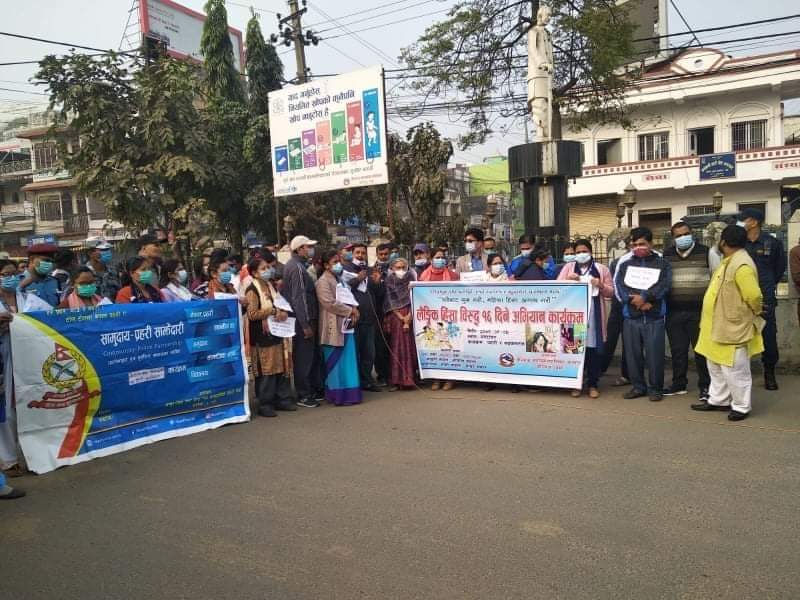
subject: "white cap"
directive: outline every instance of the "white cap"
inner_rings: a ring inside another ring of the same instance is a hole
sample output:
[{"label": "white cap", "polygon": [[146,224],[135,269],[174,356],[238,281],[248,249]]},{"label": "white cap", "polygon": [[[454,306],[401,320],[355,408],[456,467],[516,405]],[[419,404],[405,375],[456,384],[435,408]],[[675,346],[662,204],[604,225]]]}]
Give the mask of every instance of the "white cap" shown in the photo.
[{"label": "white cap", "polygon": [[319,242],[312,240],[305,236],[299,235],[301,236],[296,236],[292,239],[290,244],[290,248],[293,252],[297,250],[302,246],[314,246]]}]

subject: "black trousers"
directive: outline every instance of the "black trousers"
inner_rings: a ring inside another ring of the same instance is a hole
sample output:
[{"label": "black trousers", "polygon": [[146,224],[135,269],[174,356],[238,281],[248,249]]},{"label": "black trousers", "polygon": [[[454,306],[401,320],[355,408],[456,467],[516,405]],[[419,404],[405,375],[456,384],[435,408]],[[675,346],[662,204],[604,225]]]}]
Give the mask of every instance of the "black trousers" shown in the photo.
[{"label": "black trousers", "polygon": [[295,388],[298,399],[312,398],[319,389],[322,381],[320,377],[321,369],[321,355],[317,339],[316,332],[311,338],[305,339],[302,330],[298,325],[295,337],[293,339],[293,353]]},{"label": "black trousers", "polygon": [[373,385],[373,380],[372,373],[375,362],[376,346],[376,325],[372,322],[367,322],[363,323],[359,321],[356,326],[355,331],[355,338],[359,368],[359,375],[361,387]]},{"label": "black trousers", "polygon": [[386,335],[383,331],[380,322],[375,328],[375,354],[374,365],[377,376],[379,382],[384,383],[388,383],[390,375],[390,353],[384,337]]},{"label": "black trousers", "polygon": [[291,402],[294,400],[292,392],[290,379],[283,374],[259,376],[255,378],[255,390],[258,403],[259,406],[270,406],[275,407],[284,402]]},{"label": "black trousers", "polygon": [[776,304],[772,303],[763,304],[764,318],[766,322],[762,333],[764,345],[764,351],[762,355],[762,362],[765,367],[775,368],[779,360],[779,354],[777,340]]},{"label": "black trousers", "polygon": [[[672,386],[687,388],[688,382],[687,378],[690,348],[694,348],[698,340],[700,324],[700,308],[694,311],[681,310],[677,311],[669,311],[666,318],[666,331],[670,345],[672,360]],[[698,375],[698,388],[707,390],[710,385],[710,378],[705,357],[695,353],[694,355],[696,368]]]},{"label": "black trousers", "polygon": [[588,388],[598,388],[599,380],[601,373],[601,368],[603,361],[603,347],[602,345],[596,348],[586,348],[585,367],[585,378]]},{"label": "black trousers", "polygon": [[[623,319],[622,304],[614,298],[612,302],[607,324],[607,340],[604,345],[601,362],[601,372],[606,373],[614,356],[618,342],[621,338],[623,325]],[[621,376],[629,380],[627,364],[625,360],[624,345],[624,339],[623,342],[621,368]]]},{"label": "black trousers", "polygon": [[[625,319],[623,327],[625,359],[628,365],[629,378],[634,388],[639,392],[651,394],[659,394],[663,393],[664,377],[665,326],[664,319],[653,319],[637,318],[639,319]],[[647,370],[647,379],[645,379],[645,366]]]}]

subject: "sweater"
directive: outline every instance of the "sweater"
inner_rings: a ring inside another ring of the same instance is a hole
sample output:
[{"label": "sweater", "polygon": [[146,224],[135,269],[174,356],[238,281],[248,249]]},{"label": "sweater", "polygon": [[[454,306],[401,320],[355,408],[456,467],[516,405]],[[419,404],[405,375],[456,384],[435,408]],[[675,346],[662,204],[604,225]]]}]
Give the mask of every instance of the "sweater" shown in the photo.
[{"label": "sweater", "polygon": [[710,282],[709,257],[709,248],[696,242],[687,255],[683,257],[674,245],[664,251],[664,258],[670,262],[672,270],[672,285],[669,295],[669,307],[671,311],[686,311],[699,312],[702,306],[703,298]]}]

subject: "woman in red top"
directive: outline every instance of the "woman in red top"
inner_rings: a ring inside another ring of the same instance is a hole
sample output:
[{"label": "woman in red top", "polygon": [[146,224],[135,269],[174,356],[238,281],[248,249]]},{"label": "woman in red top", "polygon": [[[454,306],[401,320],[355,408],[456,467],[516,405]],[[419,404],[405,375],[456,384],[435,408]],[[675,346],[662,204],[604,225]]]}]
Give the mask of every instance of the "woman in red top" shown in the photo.
[{"label": "woman in red top", "polygon": [[[459,277],[458,273],[448,268],[448,261],[444,251],[440,249],[434,252],[430,266],[424,271],[420,277],[420,281],[458,281]],[[439,381],[433,381],[431,387],[433,391],[441,390],[448,391],[454,389],[454,382],[450,381],[441,382]]]},{"label": "woman in red top", "polygon": [[124,286],[118,293],[116,299],[116,303],[162,303],[161,293],[152,284],[156,279],[151,263],[148,259],[140,256],[129,258],[126,264],[126,271],[123,275],[122,282]]},{"label": "woman in red top", "polygon": [[234,274],[227,259],[222,257],[212,257],[209,267],[209,274],[208,293],[207,298],[213,300],[216,294],[222,293],[227,294],[238,295],[231,282]]}]

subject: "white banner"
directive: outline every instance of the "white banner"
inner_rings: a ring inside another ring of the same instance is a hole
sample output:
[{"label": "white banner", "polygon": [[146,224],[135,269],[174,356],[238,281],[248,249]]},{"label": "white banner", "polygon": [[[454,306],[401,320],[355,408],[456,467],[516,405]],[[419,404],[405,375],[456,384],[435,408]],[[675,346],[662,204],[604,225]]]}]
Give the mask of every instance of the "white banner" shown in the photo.
[{"label": "white banner", "polygon": [[388,183],[387,146],[384,116],[384,93],[382,71],[380,65],[338,76],[318,79],[310,83],[277,90],[269,94],[270,131],[275,196],[283,196]]}]

